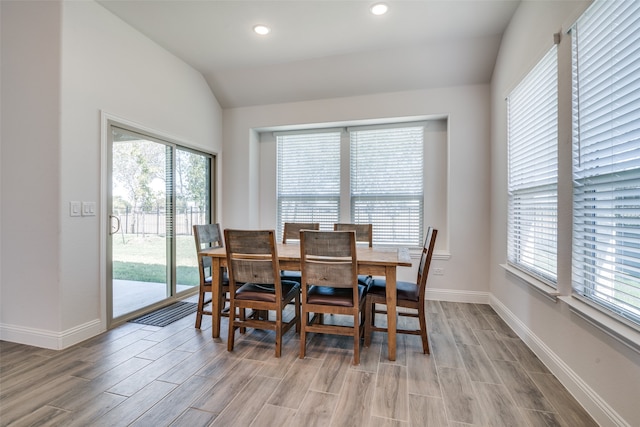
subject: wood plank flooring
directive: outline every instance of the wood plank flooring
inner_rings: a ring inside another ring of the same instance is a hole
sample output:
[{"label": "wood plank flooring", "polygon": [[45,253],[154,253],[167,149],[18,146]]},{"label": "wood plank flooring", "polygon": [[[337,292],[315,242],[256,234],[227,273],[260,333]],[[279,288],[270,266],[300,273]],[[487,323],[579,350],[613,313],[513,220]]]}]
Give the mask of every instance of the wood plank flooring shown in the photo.
[{"label": "wood plank flooring", "polygon": [[[195,314],[163,328],[127,323],[69,349],[54,351],[0,341],[0,426],[302,426],[441,426],[445,427],[480,426],[597,426],[594,421],[537,358],[488,305],[427,301],[431,355],[422,354],[420,337],[399,334],[396,362],[387,361],[385,333],[375,333],[371,347],[362,349],[360,366],[352,366],[352,340],[348,337],[309,335],[305,360],[298,359],[299,340],[293,329],[285,335],[281,359],[274,358],[274,333],[251,330],[236,340],[236,349],[231,353],[226,350],[226,318],[223,323],[221,340],[211,339],[210,318],[204,317],[202,331],[194,328]],[[402,318],[398,323],[414,321]]]}]

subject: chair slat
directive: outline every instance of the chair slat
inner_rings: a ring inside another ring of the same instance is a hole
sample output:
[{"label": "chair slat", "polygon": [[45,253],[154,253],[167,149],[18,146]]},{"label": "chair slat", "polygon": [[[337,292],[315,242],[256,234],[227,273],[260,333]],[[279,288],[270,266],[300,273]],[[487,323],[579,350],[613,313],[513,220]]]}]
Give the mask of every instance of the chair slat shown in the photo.
[{"label": "chair slat", "polygon": [[288,222],[284,224],[283,237],[282,243],[286,244],[288,240],[292,240],[299,241],[300,237],[300,230],[319,230],[319,223],[298,223]]},{"label": "chair slat", "polygon": [[231,242],[227,241],[227,251],[232,253],[243,254],[269,254],[275,249],[275,244],[268,239],[265,239],[263,235],[264,231],[256,230],[242,230],[245,232],[238,234],[234,234],[234,238]]},{"label": "chair slat", "polygon": [[372,231],[372,224],[363,224],[341,223],[334,223],[334,231],[354,231],[356,234],[356,242],[364,242],[368,243],[369,247],[372,247],[373,238]]},{"label": "chair slat", "polygon": [[272,259],[270,257],[267,259],[250,259],[246,260],[238,259],[232,259],[232,268],[236,282],[263,284],[273,284],[275,281]]},{"label": "chair slat", "polygon": [[353,288],[352,280],[354,273],[354,267],[351,261],[341,264],[335,262],[333,263],[328,263],[324,262],[318,263],[310,261],[307,261],[306,268],[306,282],[311,285],[338,287],[339,288]]},{"label": "chair slat", "polygon": [[325,232],[321,233],[307,233],[305,236],[305,243],[304,250],[307,257],[315,255],[320,255],[326,257],[351,257],[350,234],[347,232],[340,232],[336,233]]}]

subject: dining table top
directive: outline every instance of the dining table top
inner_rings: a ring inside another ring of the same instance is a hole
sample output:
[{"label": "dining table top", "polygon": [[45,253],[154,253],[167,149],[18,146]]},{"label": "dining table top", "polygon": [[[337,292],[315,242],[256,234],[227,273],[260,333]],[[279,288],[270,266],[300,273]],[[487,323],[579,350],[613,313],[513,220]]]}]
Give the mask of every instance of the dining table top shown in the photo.
[{"label": "dining table top", "polygon": [[[382,266],[411,267],[412,264],[409,252],[407,248],[385,248],[362,246],[356,247],[357,255],[357,260],[359,264],[377,265]],[[279,261],[286,261],[295,262],[300,260],[300,245],[296,243],[277,243],[277,253]],[[197,255],[218,258],[226,258],[226,249],[223,247],[217,248],[201,249]]]}]

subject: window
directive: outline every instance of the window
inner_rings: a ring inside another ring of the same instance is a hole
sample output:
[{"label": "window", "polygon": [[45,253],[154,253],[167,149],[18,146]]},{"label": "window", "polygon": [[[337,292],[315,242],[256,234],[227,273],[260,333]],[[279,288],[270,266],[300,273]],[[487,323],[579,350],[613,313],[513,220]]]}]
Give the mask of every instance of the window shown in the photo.
[{"label": "window", "polygon": [[332,229],[332,224],[339,221],[340,203],[340,163],[341,131],[322,132],[318,131],[312,133],[277,135],[277,194],[278,236],[282,236],[283,223],[288,222],[318,222],[325,225]]},{"label": "window", "polygon": [[350,132],[351,211],[352,221],[356,223],[374,223],[374,238],[378,244],[396,244],[415,247],[421,244],[423,220],[423,148],[424,132],[423,127],[405,127],[386,129],[354,130]]},{"label": "window", "polygon": [[557,144],[558,132],[557,105],[558,101],[557,80],[557,49],[555,45],[513,91],[508,98],[508,262],[555,286],[557,279],[557,198],[558,163]]},{"label": "window", "polygon": [[574,291],[592,302],[636,323],[640,323],[640,81],[640,2],[625,2],[596,1],[572,27],[573,59],[573,155],[574,197],[572,282]]},{"label": "window", "polygon": [[[281,235],[284,222],[319,222],[322,229],[332,229],[334,222],[372,223],[374,244],[421,247],[424,216],[423,201],[424,125],[414,124],[377,127],[349,128],[346,133],[341,130],[313,131],[302,133],[284,133],[276,135],[277,149],[277,208],[278,234]],[[349,218],[345,212],[341,216],[341,206],[350,207]]]}]

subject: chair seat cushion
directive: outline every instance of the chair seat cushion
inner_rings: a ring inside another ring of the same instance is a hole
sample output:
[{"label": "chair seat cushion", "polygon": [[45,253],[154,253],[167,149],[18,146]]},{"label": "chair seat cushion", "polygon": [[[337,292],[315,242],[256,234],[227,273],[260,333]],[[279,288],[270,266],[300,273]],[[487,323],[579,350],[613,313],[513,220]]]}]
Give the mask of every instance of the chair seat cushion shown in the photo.
[{"label": "chair seat cushion", "polygon": [[359,285],[362,285],[368,288],[369,288],[373,280],[372,276],[366,275],[358,275],[358,281]]},{"label": "chair seat cushion", "polygon": [[[268,302],[276,302],[274,285],[262,284],[246,283],[236,290],[236,294],[235,298],[239,300],[248,300]],[[299,292],[300,285],[297,282],[281,280],[283,300],[289,300],[295,292]]]},{"label": "chair seat cushion", "polygon": [[[419,288],[417,284],[409,282],[399,281],[396,282],[397,292],[397,300],[415,301],[415,302],[419,301]],[[370,293],[375,295],[386,296],[386,280],[382,279],[374,279],[368,291]]]},{"label": "chair seat cushion", "polygon": [[301,281],[301,272],[299,271],[294,271],[285,270],[281,271],[281,280],[285,280],[294,281],[300,283]]},{"label": "chair seat cushion", "polygon": [[[353,307],[353,296],[351,288],[336,288],[320,286],[311,286],[308,291],[307,296],[307,301],[309,304],[332,305],[336,306]],[[358,284],[358,293],[359,301],[363,298],[366,291],[366,287]]]},{"label": "chair seat cushion", "polygon": [[[224,271],[224,272],[222,275],[222,283],[224,286],[228,286],[229,284],[229,279],[228,275],[226,271]],[[211,284],[212,280],[212,278],[213,277],[209,276],[205,278],[205,283],[210,284]]]}]

